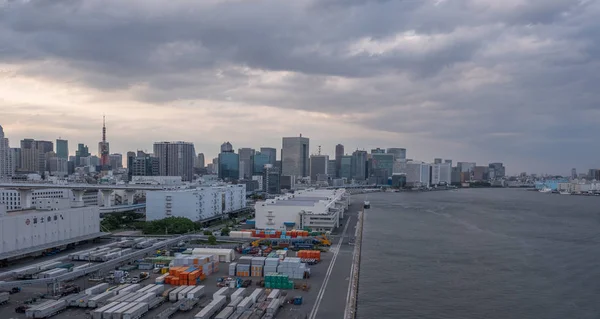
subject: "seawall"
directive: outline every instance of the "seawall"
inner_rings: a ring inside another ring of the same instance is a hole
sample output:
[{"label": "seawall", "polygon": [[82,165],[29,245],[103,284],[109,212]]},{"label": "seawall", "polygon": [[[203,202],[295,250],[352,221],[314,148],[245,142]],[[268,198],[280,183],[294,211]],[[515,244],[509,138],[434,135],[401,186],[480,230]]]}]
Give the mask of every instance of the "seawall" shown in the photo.
[{"label": "seawall", "polygon": [[364,209],[358,213],[358,221],[356,226],[355,235],[355,245],[353,253],[352,267],[351,271],[350,280],[350,294],[348,302],[344,316],[345,319],[355,319],[357,311],[357,304],[359,284],[360,262],[361,258],[361,254],[362,238],[364,218]]}]

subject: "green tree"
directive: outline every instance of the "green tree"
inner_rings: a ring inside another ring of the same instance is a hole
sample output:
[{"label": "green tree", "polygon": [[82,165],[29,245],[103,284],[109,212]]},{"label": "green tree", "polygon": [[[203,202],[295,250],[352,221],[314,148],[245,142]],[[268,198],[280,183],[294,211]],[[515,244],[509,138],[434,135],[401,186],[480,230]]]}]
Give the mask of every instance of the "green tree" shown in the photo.
[{"label": "green tree", "polygon": [[206,230],[202,233],[207,236],[213,235],[212,234],[212,232],[210,230]]},{"label": "green tree", "polygon": [[230,231],[231,231],[229,227],[226,227],[222,229],[221,232],[221,236],[228,236],[230,235]]},{"label": "green tree", "polygon": [[215,236],[214,235],[210,235],[208,238],[208,243],[211,245],[216,245],[217,241]]}]

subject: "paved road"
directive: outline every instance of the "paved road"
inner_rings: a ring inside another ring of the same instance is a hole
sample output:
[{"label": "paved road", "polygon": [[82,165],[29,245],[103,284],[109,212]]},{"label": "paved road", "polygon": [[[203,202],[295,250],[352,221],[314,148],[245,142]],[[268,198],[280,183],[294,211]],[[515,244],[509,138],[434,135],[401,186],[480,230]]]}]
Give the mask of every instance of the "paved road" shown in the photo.
[{"label": "paved road", "polygon": [[355,231],[355,227],[358,220],[358,211],[361,207],[356,200],[352,200],[353,204],[345,214],[343,223],[346,230],[340,240],[344,240],[338,247],[339,241],[335,241],[332,246],[332,252],[335,253],[335,249],[339,249],[332,268],[331,273],[322,295],[322,299],[314,315],[314,319],[343,319],[349,291],[350,277],[353,255],[354,246],[348,244],[348,236],[353,236]]}]

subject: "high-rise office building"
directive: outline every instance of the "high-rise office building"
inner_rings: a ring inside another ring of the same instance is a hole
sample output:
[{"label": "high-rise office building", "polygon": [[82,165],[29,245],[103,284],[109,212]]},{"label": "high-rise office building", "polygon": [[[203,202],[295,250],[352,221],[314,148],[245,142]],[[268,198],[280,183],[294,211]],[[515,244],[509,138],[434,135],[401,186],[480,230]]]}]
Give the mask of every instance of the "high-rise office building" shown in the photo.
[{"label": "high-rise office building", "polygon": [[280,175],[279,169],[274,167],[270,164],[266,164],[263,173],[263,187],[265,192],[269,194],[281,194],[281,184]]},{"label": "high-rise office building", "polygon": [[373,153],[371,160],[371,166],[369,171],[371,172],[371,176],[376,176],[387,181],[387,178],[391,176],[393,172],[395,155],[393,154],[377,153]]},{"label": "high-rise office building", "polygon": [[388,148],[387,151],[388,154],[393,154],[396,161],[397,160],[405,160],[406,158],[406,149],[404,148]]},{"label": "high-rise office building", "polygon": [[[148,154],[139,154],[143,156],[136,156],[131,159],[131,167],[128,169],[132,177],[133,176],[160,176],[160,163],[159,159]],[[128,152],[128,155],[131,155],[133,152]]]},{"label": "high-rise office building", "polygon": [[123,158],[122,154],[114,153],[116,154],[110,154],[109,157],[109,163],[110,167],[114,170],[116,169],[123,168]]},{"label": "high-rise office building", "polygon": [[328,162],[328,174],[330,178],[335,178],[337,177],[336,173],[337,167],[337,161],[334,159],[330,159]]},{"label": "high-rise office building", "polygon": [[57,157],[62,158],[68,160],[69,155],[68,144],[68,140],[58,139],[56,141],[56,153]]},{"label": "high-rise office building", "polygon": [[572,168],[571,173],[571,177],[572,179],[576,179],[577,177],[577,173],[576,168]]},{"label": "high-rise office building", "polygon": [[332,172],[333,176],[336,177],[340,177],[341,161],[342,156],[344,156],[344,145],[340,144],[337,144],[335,148],[335,155],[336,167],[335,172]]},{"label": "high-rise office building", "polygon": [[318,180],[318,175],[327,175],[328,173],[328,168],[329,156],[327,155],[311,155],[310,158],[310,177],[312,182],[314,182]]},{"label": "high-rise office building", "polygon": [[265,154],[267,154],[269,157],[269,163],[273,165],[275,165],[276,161],[277,161],[276,156],[277,156],[277,152],[275,148],[265,147],[261,147],[260,149],[260,153]]},{"label": "high-rise office building", "polygon": [[339,178],[344,178],[348,180],[351,180],[352,176],[352,156],[346,155],[345,155],[341,157],[341,161],[340,174]]},{"label": "high-rise office building", "polygon": [[250,148],[239,148],[238,152],[240,164],[240,174],[243,179],[250,179],[253,174],[254,165],[253,164],[253,158],[256,153],[254,149]]},{"label": "high-rise office building", "polygon": [[271,154],[267,153],[258,152],[254,154],[252,162],[253,164],[253,170],[252,175],[262,175],[266,164],[271,164],[272,166],[271,159]]},{"label": "high-rise office building", "polygon": [[153,151],[155,157],[157,157],[159,162],[159,172],[161,176],[181,176],[183,181],[193,181],[193,173],[194,159],[196,155],[193,143],[180,141],[178,142],[155,142]]},{"label": "high-rise office building", "polygon": [[90,154],[88,146],[81,143],[79,143],[78,146],[75,157],[76,157],[75,162],[75,164],[77,167],[82,166],[81,162],[81,158],[89,157],[92,154]]},{"label": "high-rise office building", "polygon": [[220,152],[218,159],[218,177],[223,180],[238,180],[240,175],[240,169],[239,165],[240,163],[239,159],[239,155],[233,152]]},{"label": "high-rise office building", "polygon": [[10,149],[12,158],[11,157],[13,167],[12,171],[15,172],[21,169],[21,148],[19,147],[17,148],[12,148]]},{"label": "high-rise office building", "polygon": [[195,168],[204,168],[205,166],[205,157],[203,153],[199,153],[196,158],[195,163]]},{"label": "high-rise office building", "polygon": [[444,163],[449,164],[450,164],[451,167],[453,163],[454,162],[450,159],[448,159],[444,160]]},{"label": "high-rise office building", "polygon": [[282,170],[281,174],[286,176],[305,177],[309,176],[309,138],[303,137],[300,133],[300,137],[284,137],[282,140],[282,151],[281,155],[282,161]]},{"label": "high-rise office building", "polygon": [[42,175],[46,169],[46,154],[53,152],[53,143],[48,141],[38,141],[31,139],[23,139],[21,142],[21,167],[23,171],[30,172],[36,172]]},{"label": "high-rise office building", "polygon": [[385,149],[377,148],[371,150],[371,154],[384,154],[386,153]]},{"label": "high-rise office building", "polygon": [[221,152],[233,152],[233,147],[231,143],[230,142],[226,142],[221,145]]},{"label": "high-rise office building", "polygon": [[10,147],[8,138],[5,137],[4,132],[2,126],[0,126],[0,180],[9,178],[14,174],[13,153]]},{"label": "high-rise office building", "polygon": [[362,150],[355,150],[352,155],[352,178],[359,181],[364,181],[366,178],[367,152]]},{"label": "high-rise office building", "polygon": [[434,164],[440,164],[442,163],[442,159],[440,158],[434,158]]},{"label": "high-rise office building", "polygon": [[504,163],[490,163],[488,166],[491,177],[492,178],[497,178],[495,179],[504,178],[505,176],[505,168],[503,164]]}]

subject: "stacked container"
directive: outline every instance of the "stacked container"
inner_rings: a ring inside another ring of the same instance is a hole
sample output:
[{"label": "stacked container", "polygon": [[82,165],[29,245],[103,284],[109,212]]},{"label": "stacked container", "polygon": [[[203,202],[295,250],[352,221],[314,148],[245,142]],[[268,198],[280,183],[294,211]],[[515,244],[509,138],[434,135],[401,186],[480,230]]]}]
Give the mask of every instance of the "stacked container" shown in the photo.
[{"label": "stacked container", "polygon": [[286,275],[274,273],[270,273],[265,276],[265,288],[270,289],[293,289],[294,287],[294,282]]},{"label": "stacked container", "polygon": [[279,258],[266,258],[265,261],[264,269],[263,270],[264,274],[277,272],[277,267],[279,264]]},{"label": "stacked container", "polygon": [[256,277],[262,277],[263,275],[263,269],[265,262],[266,258],[264,257],[255,257],[252,259],[251,270],[251,276]]},{"label": "stacked container", "polygon": [[237,263],[234,262],[230,264],[229,267],[228,275],[231,276],[236,276],[236,269]]},{"label": "stacked container", "polygon": [[287,275],[293,279],[303,279],[306,268],[306,264],[302,263],[300,258],[292,257],[284,259],[277,268],[277,272],[283,274]]},{"label": "stacked container", "polygon": [[193,317],[196,319],[209,319],[222,309],[226,302],[226,297],[224,296],[217,296],[217,298],[214,298],[212,302],[205,307],[198,313]]},{"label": "stacked container", "polygon": [[320,261],[321,259],[321,252],[317,250],[301,250],[297,252],[297,257],[298,257],[302,259],[315,259]]},{"label": "stacked container", "polygon": [[240,277],[246,277],[250,276],[250,272],[251,266],[250,264],[238,264],[237,267],[236,275]]}]

